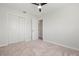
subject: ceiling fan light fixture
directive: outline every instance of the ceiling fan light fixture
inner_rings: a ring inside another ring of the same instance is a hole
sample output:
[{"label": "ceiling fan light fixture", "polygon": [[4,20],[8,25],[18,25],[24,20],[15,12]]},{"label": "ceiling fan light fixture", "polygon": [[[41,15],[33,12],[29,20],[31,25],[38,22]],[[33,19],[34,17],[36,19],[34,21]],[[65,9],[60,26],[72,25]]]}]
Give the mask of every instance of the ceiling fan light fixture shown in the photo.
[{"label": "ceiling fan light fixture", "polygon": [[42,8],[40,4],[38,7],[38,9],[41,9]]}]

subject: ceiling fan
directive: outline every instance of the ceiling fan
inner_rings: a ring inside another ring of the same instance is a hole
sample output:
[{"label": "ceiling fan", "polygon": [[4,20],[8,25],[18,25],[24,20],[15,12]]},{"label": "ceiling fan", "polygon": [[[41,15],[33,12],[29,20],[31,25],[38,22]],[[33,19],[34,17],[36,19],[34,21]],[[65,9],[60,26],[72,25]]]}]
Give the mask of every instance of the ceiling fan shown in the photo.
[{"label": "ceiling fan", "polygon": [[46,3],[31,3],[38,6],[39,12],[41,12],[41,9],[43,5],[48,4]]}]

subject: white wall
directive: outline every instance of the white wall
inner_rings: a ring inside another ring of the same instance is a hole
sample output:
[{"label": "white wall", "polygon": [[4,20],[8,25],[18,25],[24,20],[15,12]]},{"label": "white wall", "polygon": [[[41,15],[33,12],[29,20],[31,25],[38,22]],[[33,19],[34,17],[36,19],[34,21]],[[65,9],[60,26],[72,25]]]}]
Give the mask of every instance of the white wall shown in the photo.
[{"label": "white wall", "polygon": [[43,20],[44,20],[44,21],[43,27],[44,26],[43,30],[44,28],[43,32],[44,36],[44,40],[45,40],[57,43],[63,45],[73,48],[79,49],[79,6],[72,5],[70,6],[66,6],[61,8],[56,11],[52,12],[54,11],[50,12],[53,14],[47,15],[46,16]]},{"label": "white wall", "polygon": [[[22,11],[12,9],[5,7],[0,7],[0,46],[5,45],[12,43],[14,43],[22,41],[28,41],[32,39],[31,36],[32,35],[31,30],[31,20],[33,20],[31,19],[36,20],[33,16],[27,13],[25,14],[22,13]],[[33,19],[33,18],[34,18],[35,19]]]},{"label": "white wall", "polygon": [[6,37],[7,33],[6,35],[6,30],[5,27],[6,29],[5,25],[6,26],[5,22],[6,24],[5,18],[6,20],[6,13],[5,9],[1,8],[0,9],[0,46],[8,44],[7,40],[8,41],[7,39],[6,41]]}]

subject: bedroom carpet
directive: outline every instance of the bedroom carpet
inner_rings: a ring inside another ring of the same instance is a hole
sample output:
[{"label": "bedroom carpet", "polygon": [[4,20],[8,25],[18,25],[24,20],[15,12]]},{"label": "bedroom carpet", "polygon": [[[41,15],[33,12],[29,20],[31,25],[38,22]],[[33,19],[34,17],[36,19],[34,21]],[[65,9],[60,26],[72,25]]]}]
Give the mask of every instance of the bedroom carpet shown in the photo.
[{"label": "bedroom carpet", "polygon": [[78,51],[71,49],[67,48],[57,45],[47,42],[40,40],[34,40],[26,42],[25,41],[13,44],[11,44],[7,46],[0,47],[0,56],[79,56],[79,51]]}]

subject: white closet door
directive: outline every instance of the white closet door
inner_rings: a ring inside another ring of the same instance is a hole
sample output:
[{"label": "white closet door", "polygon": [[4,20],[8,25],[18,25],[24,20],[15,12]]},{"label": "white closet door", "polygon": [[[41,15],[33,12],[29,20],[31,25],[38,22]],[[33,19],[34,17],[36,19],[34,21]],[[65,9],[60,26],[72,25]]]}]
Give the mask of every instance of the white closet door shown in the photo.
[{"label": "white closet door", "polygon": [[38,20],[36,19],[32,19],[32,40],[38,40]]},{"label": "white closet door", "polygon": [[27,18],[21,17],[19,15],[18,19],[19,17],[18,23],[19,21],[18,28],[18,40],[23,41],[30,41],[31,39],[31,23],[30,19],[29,19],[26,17]]},{"label": "white closet door", "polygon": [[25,19],[22,17],[18,16],[18,19],[17,24],[18,22],[17,27],[17,34],[18,36],[17,37],[18,41],[24,41],[25,39]]},{"label": "white closet door", "polygon": [[7,25],[8,29],[8,40],[9,38],[8,42],[10,43],[14,43],[18,41],[17,35],[18,36],[17,34],[18,30],[17,31],[18,26],[17,28],[18,22],[17,24],[18,18],[18,17],[14,15],[10,14],[8,14],[8,20],[7,18],[8,22],[7,20],[8,27]]},{"label": "white closet door", "polygon": [[26,41],[30,41],[31,39],[31,19],[28,18],[28,15],[25,19],[25,20],[24,24],[25,22],[24,26],[25,30],[24,28],[25,32],[25,39]]},{"label": "white closet door", "polygon": [[7,42],[11,43],[15,43],[20,41],[24,41],[25,39],[25,29],[24,25],[25,23],[24,22],[24,18],[16,15],[8,14],[8,20],[7,18],[8,22],[7,20],[8,26],[8,37],[9,41]]}]

